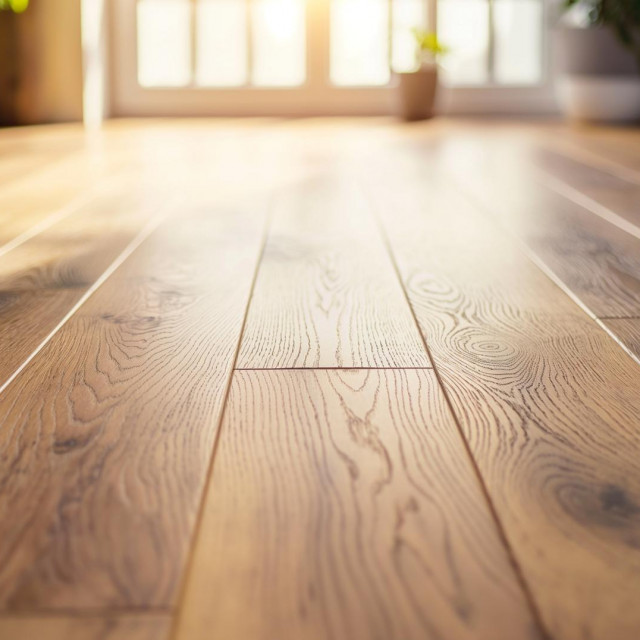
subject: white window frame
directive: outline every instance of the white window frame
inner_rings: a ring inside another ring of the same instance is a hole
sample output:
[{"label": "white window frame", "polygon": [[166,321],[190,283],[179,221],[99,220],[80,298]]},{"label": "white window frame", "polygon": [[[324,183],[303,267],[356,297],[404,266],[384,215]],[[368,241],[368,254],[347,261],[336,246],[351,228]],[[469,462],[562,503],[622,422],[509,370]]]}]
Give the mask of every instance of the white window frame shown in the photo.
[{"label": "white window frame", "polygon": [[[332,85],[329,79],[329,1],[311,0],[307,6],[307,80],[303,85],[294,87],[258,87],[250,85],[230,88],[193,86],[170,88],[140,87],[137,76],[136,0],[113,0],[110,4],[110,113],[114,116],[288,116],[333,115],[387,115],[394,112],[395,92],[393,78],[389,85],[369,87],[344,87]],[[438,111],[448,113],[548,113],[556,110],[548,53],[548,0],[541,0],[544,14],[543,77],[539,84],[522,86],[491,84],[443,87],[440,93]],[[426,0],[430,24],[436,24],[436,0]]]}]

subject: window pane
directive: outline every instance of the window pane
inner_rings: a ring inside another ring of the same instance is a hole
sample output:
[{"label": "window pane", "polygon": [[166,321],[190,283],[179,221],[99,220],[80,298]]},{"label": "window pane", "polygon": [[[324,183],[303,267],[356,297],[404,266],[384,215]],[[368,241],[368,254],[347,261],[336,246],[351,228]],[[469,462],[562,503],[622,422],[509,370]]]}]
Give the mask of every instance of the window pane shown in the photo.
[{"label": "window pane", "polygon": [[196,16],[197,52],[197,63],[196,80],[199,85],[208,86],[238,86],[247,83],[247,43],[246,6],[243,0],[198,0]]},{"label": "window pane", "polygon": [[260,86],[293,86],[303,84],[306,76],[306,58],[305,5],[304,0],[253,0],[252,9],[253,71],[253,84]]},{"label": "window pane", "polygon": [[140,0],[137,5],[137,27],[138,81],[144,87],[174,86],[184,86],[190,83],[191,77],[190,17],[191,6],[188,0]]},{"label": "window pane", "polygon": [[390,75],[388,60],[389,42],[389,26],[388,5],[386,0],[333,0],[331,4],[330,33],[330,72],[332,83],[339,85],[383,85],[389,82]]},{"label": "window pane", "polygon": [[416,52],[415,39],[412,32],[413,28],[427,28],[427,4],[422,0],[394,0],[392,16],[392,40],[393,44],[392,51],[392,68],[397,71],[410,71],[416,67]]},{"label": "window pane", "polygon": [[466,84],[478,84],[488,81],[488,69],[489,15],[488,2],[481,0],[440,0],[438,6],[438,21],[439,37],[451,50],[443,62],[445,79],[451,83]]},{"label": "window pane", "polygon": [[508,84],[531,84],[540,81],[542,73],[541,65],[542,53],[542,6],[540,0],[496,0],[494,7],[495,49],[495,77],[497,82]]}]

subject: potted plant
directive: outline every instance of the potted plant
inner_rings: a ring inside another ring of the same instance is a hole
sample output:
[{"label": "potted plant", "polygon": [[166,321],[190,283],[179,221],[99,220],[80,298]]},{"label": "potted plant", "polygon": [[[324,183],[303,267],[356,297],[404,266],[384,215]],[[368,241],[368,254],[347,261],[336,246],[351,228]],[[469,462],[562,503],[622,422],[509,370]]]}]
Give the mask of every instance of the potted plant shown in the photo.
[{"label": "potted plant", "polygon": [[438,82],[438,61],[448,52],[448,48],[441,43],[436,34],[418,28],[411,30],[415,40],[416,54],[415,68],[410,71],[397,73],[399,89],[400,111],[402,117],[406,120],[418,120],[432,117]]},{"label": "potted plant", "polygon": [[582,120],[617,122],[636,120],[640,118],[640,0],[563,0],[562,8],[564,12],[561,28],[557,30],[555,43],[559,61],[558,98],[565,112],[571,117]]}]

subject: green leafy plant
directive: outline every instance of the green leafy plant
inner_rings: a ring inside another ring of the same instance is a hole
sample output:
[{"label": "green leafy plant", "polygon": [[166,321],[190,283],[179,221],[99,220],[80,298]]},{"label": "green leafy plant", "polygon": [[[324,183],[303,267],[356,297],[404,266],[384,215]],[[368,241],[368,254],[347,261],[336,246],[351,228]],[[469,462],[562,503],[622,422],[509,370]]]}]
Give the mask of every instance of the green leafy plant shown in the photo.
[{"label": "green leafy plant", "polygon": [[15,13],[21,13],[26,10],[29,4],[29,0],[0,0],[0,10],[9,10]]},{"label": "green leafy plant", "polygon": [[416,64],[419,69],[424,65],[430,65],[435,64],[451,50],[448,47],[439,41],[437,34],[419,28],[415,28],[411,30],[416,44]]},{"label": "green leafy plant", "polygon": [[591,25],[606,27],[612,29],[621,43],[635,55],[637,62],[640,67],[640,0],[563,0],[562,9],[567,11],[577,8],[584,10]]}]

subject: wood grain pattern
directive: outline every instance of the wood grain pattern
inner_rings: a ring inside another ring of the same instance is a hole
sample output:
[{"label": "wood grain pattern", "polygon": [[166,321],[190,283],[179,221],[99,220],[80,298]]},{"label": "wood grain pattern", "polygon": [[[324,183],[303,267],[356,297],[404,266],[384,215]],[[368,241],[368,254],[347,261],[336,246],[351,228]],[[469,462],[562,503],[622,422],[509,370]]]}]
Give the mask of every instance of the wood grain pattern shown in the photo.
[{"label": "wood grain pattern", "polygon": [[0,133],[0,188],[5,188],[15,181],[23,181],[27,178],[33,180],[46,173],[58,165],[66,163],[70,159],[82,152],[86,144],[86,139],[82,127],[76,124],[62,126],[58,125],[51,127],[42,126],[30,128],[22,127],[10,129],[4,128]]},{"label": "wood grain pattern", "polygon": [[66,212],[72,213],[90,201],[91,194],[65,185],[52,187],[26,194],[21,188],[13,193],[6,190],[0,191],[0,251],[5,252],[5,246],[19,237],[28,233],[36,226],[44,227],[48,220],[54,221],[62,218]]},{"label": "wood grain pattern", "polygon": [[51,616],[31,617],[0,617],[0,639],[5,640],[166,640],[168,637],[170,622],[169,616],[158,614],[150,614],[140,615],[130,614],[128,615],[113,615],[78,617]]},{"label": "wood grain pattern", "polygon": [[623,344],[626,348],[640,360],[640,318],[608,318],[601,320]]},{"label": "wood grain pattern", "polygon": [[160,204],[153,199],[115,190],[109,195],[98,199],[4,255],[0,255],[0,352],[4,355],[0,361],[0,388],[54,328],[151,219]]},{"label": "wood grain pattern", "polygon": [[238,363],[238,368],[380,367],[424,367],[430,365],[401,289],[397,281],[374,220],[363,205],[362,197],[346,180],[331,176],[320,176],[282,194],[276,206],[275,214],[253,297]]},{"label": "wood grain pattern", "polygon": [[176,634],[177,640],[197,640],[215,637],[242,640],[345,640],[356,638],[375,640],[475,639],[508,640],[539,637],[434,374],[428,370],[371,370],[367,371],[247,371],[235,372],[210,489]]},{"label": "wood grain pattern", "polygon": [[640,176],[640,138],[636,127],[598,127],[582,127],[578,130],[565,127],[555,127],[548,137],[545,137],[545,143],[557,144],[560,140],[564,145],[571,145],[572,151],[568,154],[577,153],[581,158],[586,152],[590,158],[588,164],[595,163],[596,165],[602,162],[612,165],[616,171],[622,170],[621,174],[629,176]]},{"label": "wood grain pattern", "polygon": [[[25,237],[30,237],[49,227],[68,215],[76,212],[112,190],[121,189],[126,186],[128,177],[127,172],[131,167],[131,163],[124,162],[116,151],[102,159],[97,159],[87,155],[77,155],[67,161],[58,163],[35,175],[27,174],[23,179],[15,181],[0,190],[0,254],[4,253]],[[162,190],[162,183],[157,187]]]},{"label": "wood grain pattern", "polygon": [[[640,315],[640,239],[625,232],[584,208],[552,191],[535,179],[530,163],[531,146],[500,142],[496,144],[488,140],[465,139],[464,153],[455,153],[457,146],[444,143],[439,152],[445,152],[448,159],[445,169],[455,177],[460,188],[480,203],[485,211],[518,236],[583,304],[596,317]],[[436,161],[437,155],[422,154],[425,164],[437,172],[442,163]]]},{"label": "wood grain pattern", "polygon": [[[0,246],[35,228],[38,234],[0,256],[0,366],[12,371],[47,324],[64,312],[143,223],[148,199],[185,194],[191,199],[114,273],[0,395],[0,635],[19,640],[167,640],[170,612],[178,610],[177,640],[395,640],[519,640],[539,637],[547,629],[552,640],[637,640],[640,619],[640,367],[630,355],[525,257],[521,243],[632,351],[639,348],[639,316],[639,241],[543,185],[534,172],[555,174],[559,182],[629,218],[635,215],[640,134],[627,130],[565,130],[558,125],[440,120],[410,127],[347,119],[313,121],[115,122],[91,140],[77,126],[0,131]],[[306,369],[236,372],[211,478],[209,466],[262,240],[265,204],[275,194],[276,208],[238,365]],[[36,226],[65,204],[115,176],[117,189],[45,229]],[[433,372],[372,210],[379,216],[438,370]],[[448,186],[453,165],[484,210]],[[199,542],[192,548],[205,485],[209,486]],[[466,441],[462,440],[435,377],[440,376]],[[194,551],[184,592],[180,588],[189,551]],[[484,487],[479,486],[466,446],[480,471]],[[592,154],[601,148],[609,160],[597,163]]]},{"label": "wood grain pattern", "polygon": [[640,611],[635,604],[640,596],[640,452],[640,380],[637,364],[521,253],[517,246],[455,193],[424,179],[425,168],[418,162],[412,168],[384,166],[387,181],[383,185],[374,173],[369,187],[375,197],[421,328],[509,541],[547,627],[555,640],[634,639],[640,626]]},{"label": "wood grain pattern", "polygon": [[169,606],[174,598],[191,535],[261,243],[265,217],[257,210],[219,211],[210,207],[186,212],[154,233],[67,323],[0,397],[0,606],[6,610]]},{"label": "wood grain pattern", "polygon": [[546,149],[539,148],[536,155],[536,159],[539,166],[556,180],[564,183],[582,195],[620,216],[640,229],[640,210],[637,205],[640,200],[640,184],[623,178],[600,168],[593,167],[562,154]]}]

